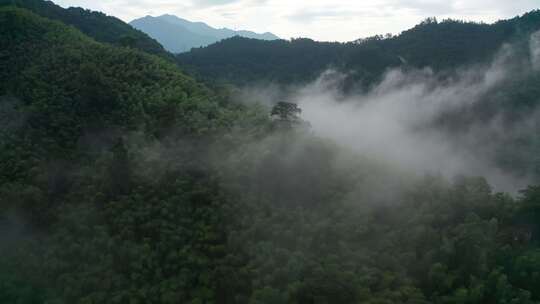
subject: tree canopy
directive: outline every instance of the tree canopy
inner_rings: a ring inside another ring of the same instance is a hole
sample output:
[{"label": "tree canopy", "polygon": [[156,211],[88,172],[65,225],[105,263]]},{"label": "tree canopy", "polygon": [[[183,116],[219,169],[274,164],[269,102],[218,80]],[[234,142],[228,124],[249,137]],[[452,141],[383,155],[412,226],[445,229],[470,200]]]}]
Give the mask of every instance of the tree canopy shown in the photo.
[{"label": "tree canopy", "polygon": [[[300,106],[286,102],[276,103],[273,108],[237,102],[227,90],[215,90],[185,74],[170,61],[139,49],[106,43],[56,19],[52,20],[18,6],[1,6],[0,11],[0,236],[0,303],[369,303],[373,304],[408,303],[540,303],[539,188],[532,185],[518,197],[494,192],[484,177],[457,177],[453,180],[438,175],[412,176],[393,171],[376,160],[366,159],[312,133],[273,127],[272,115],[288,120],[302,119]],[[287,42],[296,51],[318,45],[314,56],[321,56],[332,43],[322,47],[309,39]]]},{"label": "tree canopy", "polygon": [[269,81],[281,84],[302,83],[310,82],[327,69],[337,69],[348,74],[350,85],[360,81],[368,85],[377,82],[387,69],[404,65],[419,68],[430,67],[436,70],[452,69],[466,64],[491,62],[493,57],[501,46],[527,36],[540,29],[540,11],[533,11],[518,17],[489,24],[448,20],[439,21],[430,18],[414,27],[395,36],[376,36],[347,43],[327,42],[318,42],[304,38],[287,40],[265,41],[236,37],[224,40],[203,48],[195,48],[188,52],[177,55],[177,61],[187,69],[198,74],[200,78],[210,81],[223,81],[241,85]]}]

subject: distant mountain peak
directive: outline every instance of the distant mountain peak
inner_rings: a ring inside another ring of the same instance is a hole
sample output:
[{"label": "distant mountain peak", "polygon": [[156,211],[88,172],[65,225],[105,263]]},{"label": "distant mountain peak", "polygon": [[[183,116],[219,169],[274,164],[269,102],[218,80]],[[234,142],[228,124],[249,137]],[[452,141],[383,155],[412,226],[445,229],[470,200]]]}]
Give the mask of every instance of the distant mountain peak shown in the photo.
[{"label": "distant mountain peak", "polygon": [[147,16],[131,21],[130,24],[137,29],[142,31],[158,41],[169,51],[175,53],[180,53],[188,51],[193,48],[206,46],[224,39],[236,36],[264,40],[276,40],[280,38],[269,32],[261,33],[245,30],[233,30],[225,27],[220,29],[215,28],[203,22],[197,21],[192,21],[170,14],[164,14],[156,17]]}]

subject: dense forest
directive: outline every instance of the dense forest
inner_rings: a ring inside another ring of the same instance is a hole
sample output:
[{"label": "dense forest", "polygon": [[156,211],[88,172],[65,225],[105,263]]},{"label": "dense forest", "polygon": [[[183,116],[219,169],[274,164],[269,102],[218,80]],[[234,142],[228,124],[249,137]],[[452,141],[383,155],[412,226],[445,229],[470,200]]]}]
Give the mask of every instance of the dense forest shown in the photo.
[{"label": "dense forest", "polygon": [[434,18],[430,18],[411,29],[407,30],[396,36],[391,35],[370,37],[347,43],[329,42],[319,42],[304,38],[287,40],[266,41],[237,37],[226,39],[204,48],[195,48],[188,52],[177,55],[177,61],[203,79],[243,85],[270,81],[280,84],[303,83],[315,80],[325,69],[332,68],[348,73],[351,83],[363,82],[367,85],[379,80],[384,71],[390,67],[406,66],[419,68],[430,67],[436,70],[448,70],[464,64],[489,62],[503,43],[509,43],[523,38],[540,29],[540,11],[533,11],[515,18],[501,21],[491,24],[487,24],[449,20],[438,21]]},{"label": "dense forest", "polygon": [[119,46],[127,46],[142,50],[146,52],[164,57],[170,56],[159,43],[142,32],[132,27],[120,20],[114,17],[108,16],[100,12],[96,12],[76,7],[72,7],[64,9],[50,1],[38,0],[0,0],[0,5],[4,6],[9,5],[20,7],[31,11],[40,16],[65,23],[78,29],[85,34],[100,42],[110,43]]},{"label": "dense forest", "polygon": [[[342,146],[316,133],[299,106],[279,99],[270,105],[240,100],[234,90],[199,81],[186,74],[161,48],[120,21],[98,13],[56,7],[53,15],[50,2],[20,0],[0,6],[0,256],[0,303],[347,303],[445,303],[540,303],[540,186],[531,185],[516,193],[497,192],[484,177],[458,175],[451,178],[435,173],[412,174]],[[429,21],[397,37],[347,44],[321,43],[305,40],[266,42],[233,38],[187,55],[214,53],[205,59],[223,81],[265,80],[264,75],[287,81],[305,81],[326,68],[326,62],[314,59],[343,56],[352,67],[363,67],[375,78],[386,69],[403,63],[389,48],[400,48],[400,54],[409,64],[443,69],[458,62],[479,61],[501,43],[540,28],[537,11],[519,18],[490,25]],[[514,121],[537,108],[538,73],[512,79],[485,96],[497,95],[494,107],[502,109]],[[443,36],[471,40],[461,45],[472,49],[424,54],[434,47],[418,36],[449,42],[431,30],[448,30]],[[455,119],[482,119],[482,101],[463,114],[445,116],[432,123],[454,130],[460,128]],[[289,53],[306,55],[292,66],[280,61],[251,61],[247,54],[257,57],[274,51],[278,60],[289,60]],[[519,133],[512,144],[528,146],[538,134]],[[186,69],[199,77],[210,71],[202,65]],[[134,35],[136,43],[122,43],[126,35]],[[523,166],[531,166],[530,154],[524,154]],[[231,45],[230,51],[213,51],[221,45]],[[232,56],[237,45],[246,56]],[[368,58],[375,51],[381,62]],[[259,46],[244,49],[243,42]],[[304,67],[310,61],[318,66]]]}]

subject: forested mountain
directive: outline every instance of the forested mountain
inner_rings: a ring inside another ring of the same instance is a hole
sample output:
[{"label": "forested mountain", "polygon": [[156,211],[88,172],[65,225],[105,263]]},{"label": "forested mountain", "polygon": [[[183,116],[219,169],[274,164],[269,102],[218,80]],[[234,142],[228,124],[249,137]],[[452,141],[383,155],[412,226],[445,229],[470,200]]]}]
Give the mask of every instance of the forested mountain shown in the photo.
[{"label": "forested mountain", "polygon": [[[2,258],[0,303],[40,303],[54,299],[63,302],[79,302],[88,299],[101,302],[124,298],[131,279],[124,280],[121,268],[135,262],[123,254],[136,254],[127,242],[138,242],[139,233],[133,238],[117,235],[118,240],[103,238],[98,231],[109,234],[104,211],[113,207],[109,203],[137,188],[137,183],[132,177],[132,155],[123,139],[129,133],[148,145],[156,138],[162,138],[174,126],[174,135],[188,140],[193,134],[202,137],[234,117],[233,112],[218,106],[219,100],[201,85],[179,72],[175,66],[161,59],[127,48],[117,48],[96,42],[75,29],[58,22],[45,19],[25,10],[3,6],[0,10],[1,46],[2,51],[0,87],[2,120],[2,131],[0,139],[0,186]],[[27,249],[10,247],[18,236],[38,237]],[[173,157],[184,158],[190,149],[179,148]],[[87,240],[83,240],[79,229],[90,229]],[[40,293],[32,288],[46,287],[54,293]],[[193,158],[188,158],[181,166],[188,169]],[[120,250],[102,248],[117,243]],[[185,182],[191,183],[188,176],[197,172],[186,172]],[[141,283],[152,285],[148,278],[142,278]],[[173,184],[182,182],[174,178],[169,181]],[[88,274],[94,271],[101,274],[97,277]],[[125,260],[128,264],[119,265],[118,260]],[[71,216],[74,226],[67,225]],[[35,253],[40,256],[36,261],[32,257]],[[112,218],[122,221],[113,213]],[[85,258],[78,254],[91,254]],[[85,294],[89,287],[92,294]]]},{"label": "forested mountain", "polygon": [[514,41],[527,36],[540,28],[540,11],[533,11],[522,16],[489,24],[474,23],[451,20],[438,21],[431,18],[397,36],[391,37],[376,36],[347,43],[338,43],[318,42],[308,39],[294,39],[290,41],[262,41],[237,37],[227,39],[204,48],[197,48],[177,56],[178,62],[186,66],[204,78],[244,85],[248,83],[271,81],[282,84],[303,83],[313,80],[326,69],[333,68],[349,73],[352,82],[362,81],[368,84],[380,79],[381,73],[390,68],[404,65],[418,68],[429,67],[439,70],[454,68],[464,64],[489,62],[503,43]]},{"label": "forested mountain", "polygon": [[217,29],[209,26],[202,22],[193,22],[171,15],[163,15],[156,17],[148,16],[133,20],[129,23],[134,27],[146,33],[158,41],[169,51],[173,53],[180,53],[188,51],[193,48],[205,46],[230,37],[239,36],[249,38],[265,40],[277,40],[279,38],[271,33],[258,34],[250,31],[235,31],[227,28]]},{"label": "forested mountain", "polygon": [[[0,303],[372,303],[439,303],[540,303],[540,187],[531,185],[517,195],[495,192],[483,177],[456,176],[453,180],[436,174],[414,175],[395,168],[380,159],[365,157],[315,133],[297,105],[284,101],[265,106],[236,99],[237,95],[223,89],[218,91],[187,76],[170,61],[131,46],[105,43],[56,18],[50,19],[18,6],[1,6],[0,11],[0,258]],[[323,44],[301,39],[293,42],[277,41],[276,45],[303,46],[306,55],[323,58],[326,51],[347,45]],[[527,87],[516,92],[536,91],[535,82],[529,77],[523,82],[516,78],[509,88]],[[524,113],[529,100],[512,97],[523,101]]]},{"label": "forested mountain", "polygon": [[142,32],[114,17],[106,15],[100,12],[96,12],[76,7],[72,7],[64,9],[50,1],[36,0],[0,0],[0,5],[12,5],[27,9],[39,15],[53,20],[57,20],[69,25],[73,26],[82,32],[98,41],[109,43],[120,46],[129,46],[154,54],[162,56],[169,56],[159,43]]}]

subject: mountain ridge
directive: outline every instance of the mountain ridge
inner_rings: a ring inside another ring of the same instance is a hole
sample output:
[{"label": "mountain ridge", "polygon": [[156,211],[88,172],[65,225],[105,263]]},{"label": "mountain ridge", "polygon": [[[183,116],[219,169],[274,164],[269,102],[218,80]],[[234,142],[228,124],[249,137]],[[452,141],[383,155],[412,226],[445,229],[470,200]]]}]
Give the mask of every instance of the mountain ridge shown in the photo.
[{"label": "mountain ridge", "polygon": [[412,28],[390,37],[375,36],[351,42],[321,42],[306,38],[300,38],[289,40],[261,41],[239,37],[228,38],[205,47],[194,49],[176,56],[178,63],[206,79],[231,82],[240,86],[255,82],[268,81],[281,84],[302,83],[312,81],[328,68],[337,69],[352,76],[351,83],[363,82],[368,85],[378,80],[387,69],[404,65],[419,68],[431,67],[435,70],[443,70],[452,69],[466,64],[488,62],[502,45],[522,38],[540,29],[540,10],[534,10],[518,17],[499,21],[492,24],[447,20],[439,21],[431,17]]},{"label": "mountain ridge", "polygon": [[173,53],[180,53],[188,51],[193,48],[202,47],[209,45],[218,41],[236,36],[265,40],[276,40],[280,38],[270,32],[260,33],[256,33],[252,31],[242,30],[237,31],[227,28],[214,28],[203,22],[195,22],[187,20],[171,14],[166,14],[155,17],[148,15],[144,17],[132,20],[129,24],[135,28],[144,32],[161,43],[167,50]]}]

